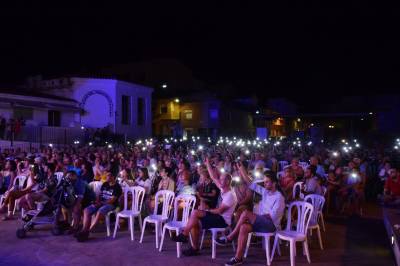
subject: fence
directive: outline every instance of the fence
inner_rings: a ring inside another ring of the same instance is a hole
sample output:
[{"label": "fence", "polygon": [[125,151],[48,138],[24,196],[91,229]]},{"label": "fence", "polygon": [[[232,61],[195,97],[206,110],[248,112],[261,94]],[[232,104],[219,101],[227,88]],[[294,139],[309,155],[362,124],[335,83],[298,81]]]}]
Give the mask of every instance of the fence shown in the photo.
[{"label": "fence", "polygon": [[54,146],[58,146],[71,145],[75,140],[84,141],[85,138],[84,131],[79,128],[56,127],[42,126],[24,126],[21,131],[16,135],[8,135],[7,139],[0,141],[0,148],[20,148],[24,150],[33,148],[37,148],[43,145],[53,144]]}]

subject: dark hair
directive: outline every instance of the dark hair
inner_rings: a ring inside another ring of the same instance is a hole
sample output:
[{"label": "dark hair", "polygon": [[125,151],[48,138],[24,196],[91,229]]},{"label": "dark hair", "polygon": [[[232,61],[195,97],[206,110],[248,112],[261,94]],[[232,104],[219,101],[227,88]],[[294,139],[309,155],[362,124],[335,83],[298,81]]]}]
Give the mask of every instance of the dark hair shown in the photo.
[{"label": "dark hair", "polygon": [[160,173],[162,169],[163,170],[164,170],[169,178],[170,177],[171,177],[173,170],[169,167],[164,167],[166,166],[160,168]]},{"label": "dark hair", "polygon": [[141,171],[142,171],[144,175],[143,179],[145,180],[149,179],[148,169],[146,167],[142,167],[138,169]]},{"label": "dark hair", "polygon": [[53,163],[47,163],[47,167],[53,174],[55,171],[55,164]]},{"label": "dark hair", "polygon": [[316,175],[316,173],[317,167],[313,165],[310,165],[306,168],[310,170],[312,175]]},{"label": "dark hair", "polygon": [[279,181],[276,174],[274,172],[270,170],[266,170],[264,173],[264,176],[268,178],[274,183],[275,183],[275,187],[277,191],[278,190],[286,199],[286,195],[280,186]]},{"label": "dark hair", "polygon": [[12,172],[16,171],[17,167],[17,165],[15,161],[13,160],[9,160],[10,166],[10,171],[14,171]]}]

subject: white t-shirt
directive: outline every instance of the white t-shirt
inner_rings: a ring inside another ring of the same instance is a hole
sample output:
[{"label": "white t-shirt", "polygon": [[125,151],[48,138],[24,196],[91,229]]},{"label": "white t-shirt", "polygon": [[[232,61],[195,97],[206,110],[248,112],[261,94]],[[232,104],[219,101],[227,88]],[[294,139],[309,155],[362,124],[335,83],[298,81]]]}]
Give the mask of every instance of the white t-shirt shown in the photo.
[{"label": "white t-shirt", "polygon": [[231,219],[237,203],[237,198],[235,192],[232,190],[220,194],[222,199],[221,204],[222,204],[229,207],[225,212],[220,215],[224,218],[224,219],[227,225],[231,225]]}]

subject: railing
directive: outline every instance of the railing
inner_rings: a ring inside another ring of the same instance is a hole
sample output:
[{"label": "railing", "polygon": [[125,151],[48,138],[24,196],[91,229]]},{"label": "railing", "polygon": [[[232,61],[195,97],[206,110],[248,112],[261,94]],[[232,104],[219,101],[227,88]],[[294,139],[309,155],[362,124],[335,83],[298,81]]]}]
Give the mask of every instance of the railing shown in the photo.
[{"label": "railing", "polygon": [[84,135],[84,131],[79,128],[58,127],[40,126],[23,126],[21,130],[18,134],[5,134],[6,138],[2,142],[2,147],[9,141],[9,147],[13,147],[18,145],[22,145],[22,143],[28,143],[28,146],[37,145],[46,145],[50,144],[57,145],[71,145],[76,140],[83,141],[85,136]]}]

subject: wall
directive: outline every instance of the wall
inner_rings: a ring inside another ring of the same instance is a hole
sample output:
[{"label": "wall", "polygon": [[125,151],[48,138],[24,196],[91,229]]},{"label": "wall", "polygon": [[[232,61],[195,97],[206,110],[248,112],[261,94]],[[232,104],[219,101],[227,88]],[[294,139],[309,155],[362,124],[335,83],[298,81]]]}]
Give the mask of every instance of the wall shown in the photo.
[{"label": "wall", "polygon": [[[81,124],[87,127],[91,127],[95,128],[104,127],[111,124],[111,130],[115,130],[116,95],[115,89],[117,80],[107,79],[81,78],[71,78],[70,80],[72,85],[61,89],[59,88],[49,89],[45,92],[55,95],[68,98],[73,99],[80,103],[85,102],[82,107],[86,110],[85,114],[80,117],[81,121],[75,126],[79,126]],[[74,117],[72,117],[71,121],[74,121]]]},{"label": "wall", "polygon": [[[152,104],[151,99],[152,89],[147,87],[122,81],[118,81],[116,87],[116,104],[117,108],[116,117],[116,133],[125,135],[129,138],[137,138],[150,137],[152,134],[152,110],[151,106]],[[122,124],[122,97],[123,95],[131,97],[131,114],[130,125],[126,125]],[[144,112],[145,118],[144,125],[139,126],[137,119],[137,107],[138,98],[143,98],[145,102],[145,108]]]}]

